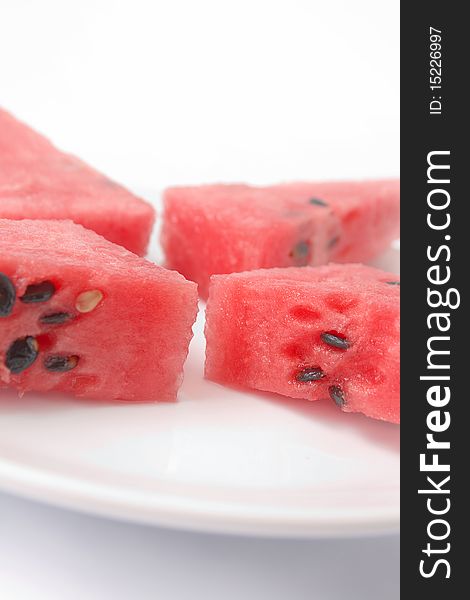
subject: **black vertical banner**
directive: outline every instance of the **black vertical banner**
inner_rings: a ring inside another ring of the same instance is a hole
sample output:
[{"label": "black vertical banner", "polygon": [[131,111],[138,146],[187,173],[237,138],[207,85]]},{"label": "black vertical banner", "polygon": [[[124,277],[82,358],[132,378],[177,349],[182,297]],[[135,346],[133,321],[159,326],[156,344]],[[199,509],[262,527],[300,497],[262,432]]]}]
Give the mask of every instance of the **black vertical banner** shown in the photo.
[{"label": "black vertical banner", "polygon": [[431,1],[420,3],[403,2],[401,8],[401,83],[402,321],[402,346],[401,421],[402,425],[401,578],[402,598],[459,598],[468,596],[466,580],[470,574],[463,542],[468,530],[470,501],[466,494],[468,469],[465,465],[470,456],[470,431],[467,420],[470,392],[464,378],[470,378],[470,316],[467,306],[470,252],[470,193],[464,187],[464,179],[470,172],[467,162],[470,152],[464,145],[470,134],[466,97],[469,51],[466,19],[464,13],[465,3]]}]

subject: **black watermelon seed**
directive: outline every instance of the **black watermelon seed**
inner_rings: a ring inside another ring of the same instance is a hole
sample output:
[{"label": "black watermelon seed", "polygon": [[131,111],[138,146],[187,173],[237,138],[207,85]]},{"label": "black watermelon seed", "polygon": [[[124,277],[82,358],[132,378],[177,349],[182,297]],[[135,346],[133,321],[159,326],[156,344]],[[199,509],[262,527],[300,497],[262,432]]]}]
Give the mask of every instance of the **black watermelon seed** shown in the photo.
[{"label": "black watermelon seed", "polygon": [[347,339],[331,333],[325,332],[320,335],[322,340],[327,344],[334,347],[344,350],[348,349],[350,347],[350,343]]},{"label": "black watermelon seed", "polygon": [[0,317],[6,317],[10,315],[13,309],[16,298],[16,293],[15,288],[12,282],[9,277],[4,274],[0,272]]},{"label": "black watermelon seed", "polygon": [[306,382],[315,381],[321,379],[326,375],[320,367],[307,367],[298,372],[296,376],[296,380],[303,383]]},{"label": "black watermelon seed", "polygon": [[333,385],[328,388],[329,394],[332,400],[335,402],[337,406],[341,408],[345,405],[346,401],[345,400],[344,393],[341,387],[337,385]]},{"label": "black watermelon seed", "polygon": [[326,202],[320,199],[316,198],[311,198],[309,201],[310,204],[318,206],[327,207],[328,205]]},{"label": "black watermelon seed", "polygon": [[310,248],[309,243],[305,241],[300,241],[294,248],[291,253],[291,257],[295,259],[296,260],[301,260],[307,258],[309,254]]},{"label": "black watermelon seed", "polygon": [[79,357],[75,355],[68,356],[60,355],[56,355],[47,357],[44,361],[44,366],[48,371],[53,372],[66,372],[71,370],[75,368],[79,361]]},{"label": "black watermelon seed", "polygon": [[36,303],[48,301],[52,297],[55,292],[55,287],[53,283],[49,281],[45,281],[37,284],[32,284],[28,286],[24,295],[19,299],[24,303]]},{"label": "black watermelon seed", "polygon": [[400,281],[388,281],[384,283],[387,283],[385,284],[391,285],[395,285],[400,286]]},{"label": "black watermelon seed", "polygon": [[62,324],[67,321],[72,319],[74,315],[64,312],[53,313],[44,315],[40,317],[40,321],[42,324],[51,325]]},{"label": "black watermelon seed", "polygon": [[20,373],[32,365],[38,356],[39,350],[38,344],[35,338],[31,336],[17,339],[10,346],[7,350],[5,364],[12,374],[18,374]]},{"label": "black watermelon seed", "polygon": [[334,247],[339,241],[339,236],[335,236],[335,237],[331,239],[328,243],[328,248],[330,249]]}]

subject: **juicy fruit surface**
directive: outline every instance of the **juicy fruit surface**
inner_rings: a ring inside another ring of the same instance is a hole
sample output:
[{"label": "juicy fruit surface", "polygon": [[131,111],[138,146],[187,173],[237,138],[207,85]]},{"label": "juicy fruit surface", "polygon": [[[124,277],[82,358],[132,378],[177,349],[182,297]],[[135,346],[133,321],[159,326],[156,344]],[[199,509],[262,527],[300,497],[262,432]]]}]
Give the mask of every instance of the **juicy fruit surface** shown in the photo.
[{"label": "juicy fruit surface", "polygon": [[[0,387],[11,386],[20,390],[61,391],[89,398],[145,401],[174,400],[182,378],[182,371],[192,333],[191,329],[197,312],[197,292],[195,284],[187,281],[178,273],[166,270],[139,257],[70,221],[0,220],[0,309],[0,357]],[[13,303],[9,283],[14,289]]]},{"label": "juicy fruit surface", "polygon": [[361,412],[371,417],[399,423],[399,287],[396,275],[361,265],[332,265],[315,268],[293,268],[264,270],[213,276],[206,314],[206,377],[220,383],[279,393],[289,397],[313,400],[328,398],[346,412]]},{"label": "juicy fruit surface", "polygon": [[389,246],[390,242],[397,237],[399,225],[399,180],[382,180],[378,181],[294,183],[264,187],[254,187],[246,185],[211,185],[196,187],[171,188],[165,192],[165,218],[162,231],[162,241],[168,265],[199,284],[200,295],[207,297],[210,276],[261,268],[319,265],[330,262],[362,262],[370,259]]},{"label": "juicy fruit surface", "polygon": [[21,219],[69,219],[86,227],[140,255],[145,254],[154,220],[154,210],[150,205],[76,158],[58,150],[45,138],[17,120],[10,114],[0,109],[0,218]]}]

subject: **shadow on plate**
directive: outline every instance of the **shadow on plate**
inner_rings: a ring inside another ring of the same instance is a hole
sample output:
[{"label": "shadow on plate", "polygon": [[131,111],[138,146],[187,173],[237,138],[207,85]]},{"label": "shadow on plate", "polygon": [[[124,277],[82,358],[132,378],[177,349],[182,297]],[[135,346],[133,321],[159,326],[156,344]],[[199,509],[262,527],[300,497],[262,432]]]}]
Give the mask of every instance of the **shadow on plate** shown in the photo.
[{"label": "shadow on plate", "polygon": [[283,406],[308,418],[330,425],[339,431],[353,429],[356,433],[393,452],[399,453],[400,447],[400,429],[398,425],[370,418],[358,413],[346,413],[337,408],[333,402],[327,399],[311,402],[307,400],[289,398],[276,394],[260,393],[261,397],[268,402]]},{"label": "shadow on plate", "polygon": [[326,399],[311,402],[307,400],[290,398],[275,393],[250,390],[234,387],[226,387],[200,378],[191,382],[191,400],[216,400],[222,397],[226,398],[233,394],[233,402],[241,401],[236,396],[241,393],[245,396],[250,396],[255,401],[265,401],[285,410],[291,411],[313,421],[321,422],[341,432],[353,430],[359,435],[367,438],[376,444],[392,452],[399,453],[400,447],[400,429],[398,425],[370,418],[358,413],[346,413],[337,408],[333,401]]}]

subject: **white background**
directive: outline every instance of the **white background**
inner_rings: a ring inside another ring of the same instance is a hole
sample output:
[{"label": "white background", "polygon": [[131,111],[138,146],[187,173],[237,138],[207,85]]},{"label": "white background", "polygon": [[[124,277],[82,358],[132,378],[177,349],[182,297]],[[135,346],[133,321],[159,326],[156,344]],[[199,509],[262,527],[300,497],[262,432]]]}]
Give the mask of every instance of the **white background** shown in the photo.
[{"label": "white background", "polygon": [[[168,184],[222,180],[269,182],[281,180],[399,175],[399,2],[370,0],[165,0],[75,0],[0,0],[0,104],[48,135],[60,146],[77,154],[126,185],[158,190]],[[235,539],[172,532],[116,523],[57,510],[0,494],[0,597],[5,600],[140,599],[252,599],[386,600],[398,597],[398,549],[396,537],[365,540],[298,542]]]}]

